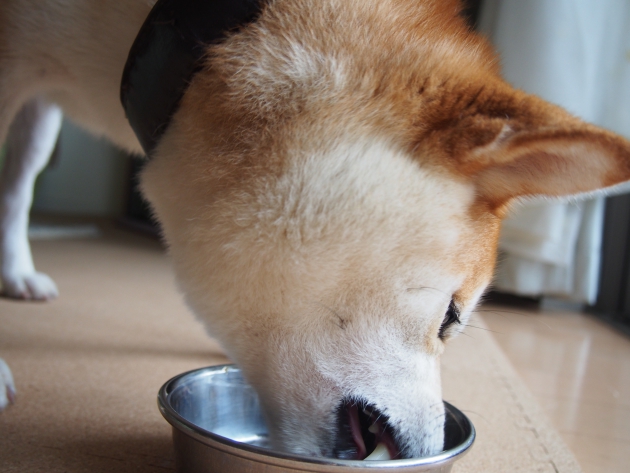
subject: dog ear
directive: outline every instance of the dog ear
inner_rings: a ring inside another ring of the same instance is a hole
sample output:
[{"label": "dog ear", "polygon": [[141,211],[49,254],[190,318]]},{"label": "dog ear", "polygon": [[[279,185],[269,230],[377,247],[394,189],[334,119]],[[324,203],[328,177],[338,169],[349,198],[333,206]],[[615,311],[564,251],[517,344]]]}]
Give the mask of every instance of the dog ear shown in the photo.
[{"label": "dog ear", "polygon": [[[630,143],[622,138],[604,130],[584,124],[567,127],[553,127],[516,133],[511,138],[508,127],[491,147],[495,149],[485,149],[487,162],[475,175],[475,180],[480,196],[494,209],[500,209],[516,198],[531,196],[568,196],[583,193],[589,193],[611,187],[622,182],[630,180]],[[485,152],[480,149],[478,153]]]},{"label": "dog ear", "polygon": [[501,83],[492,88],[485,86],[474,96],[474,100],[457,100],[466,104],[463,108],[453,107],[447,125],[437,132],[439,146],[450,158],[454,170],[476,183],[479,196],[493,212],[502,213],[513,199],[531,196],[567,196],[600,190],[630,180],[630,142],[613,133],[583,122],[558,107]]}]

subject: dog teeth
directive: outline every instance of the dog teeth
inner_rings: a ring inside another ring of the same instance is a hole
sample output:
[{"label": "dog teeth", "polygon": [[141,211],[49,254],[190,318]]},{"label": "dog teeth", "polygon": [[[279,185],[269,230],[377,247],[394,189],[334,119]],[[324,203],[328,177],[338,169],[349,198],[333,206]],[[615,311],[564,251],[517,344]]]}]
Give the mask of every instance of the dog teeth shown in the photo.
[{"label": "dog teeth", "polygon": [[378,423],[373,423],[368,429],[369,432],[376,435],[378,432],[379,434],[379,428],[377,424]]},{"label": "dog teeth", "polygon": [[383,443],[379,443],[373,452],[363,460],[368,461],[379,461],[392,460],[390,455],[387,447]]}]

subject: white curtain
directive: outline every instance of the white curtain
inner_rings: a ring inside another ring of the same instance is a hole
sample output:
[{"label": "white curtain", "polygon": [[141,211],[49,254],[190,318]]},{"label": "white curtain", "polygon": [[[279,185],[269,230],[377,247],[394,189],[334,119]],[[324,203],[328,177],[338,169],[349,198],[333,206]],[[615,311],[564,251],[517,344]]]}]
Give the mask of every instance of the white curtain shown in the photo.
[{"label": "white curtain", "polygon": [[[485,0],[481,14],[480,29],[490,38],[501,54],[504,75],[513,85],[562,106],[581,118],[630,137],[630,0]],[[504,223],[500,244],[501,253],[494,286],[498,290],[528,296],[554,296],[581,303],[593,303],[597,297],[604,208],[603,197],[578,203],[530,202],[521,204]]]}]

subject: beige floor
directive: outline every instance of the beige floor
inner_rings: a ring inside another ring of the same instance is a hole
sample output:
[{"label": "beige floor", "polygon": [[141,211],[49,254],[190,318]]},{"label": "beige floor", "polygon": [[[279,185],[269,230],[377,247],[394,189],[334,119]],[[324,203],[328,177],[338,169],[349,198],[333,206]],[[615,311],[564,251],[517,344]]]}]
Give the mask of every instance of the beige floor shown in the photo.
[{"label": "beige floor", "polygon": [[[549,311],[545,312],[511,307],[483,307],[480,313],[493,332],[496,339],[522,378],[580,462],[585,473],[626,473],[630,471],[630,338],[618,333],[592,316],[568,312]],[[474,334],[472,327],[468,333]]]}]

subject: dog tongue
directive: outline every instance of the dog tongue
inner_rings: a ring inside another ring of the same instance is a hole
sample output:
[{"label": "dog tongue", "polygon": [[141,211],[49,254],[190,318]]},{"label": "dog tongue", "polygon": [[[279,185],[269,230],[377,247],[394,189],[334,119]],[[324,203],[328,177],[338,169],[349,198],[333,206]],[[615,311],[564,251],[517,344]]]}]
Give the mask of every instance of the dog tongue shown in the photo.
[{"label": "dog tongue", "polygon": [[377,437],[378,443],[373,452],[368,456],[367,448],[362,433],[358,409],[360,408],[356,405],[349,405],[349,415],[352,437],[357,449],[357,459],[370,461],[389,460],[393,459],[392,452],[396,450],[393,440],[381,423],[377,421],[368,429]]},{"label": "dog tongue", "polygon": [[359,419],[358,406],[355,404],[349,406],[349,421],[353,440],[357,448],[358,459],[362,460],[366,457],[367,451],[364,440],[362,435],[360,421]]}]

